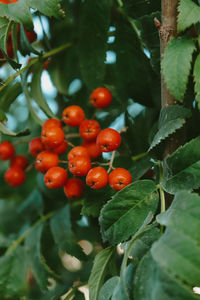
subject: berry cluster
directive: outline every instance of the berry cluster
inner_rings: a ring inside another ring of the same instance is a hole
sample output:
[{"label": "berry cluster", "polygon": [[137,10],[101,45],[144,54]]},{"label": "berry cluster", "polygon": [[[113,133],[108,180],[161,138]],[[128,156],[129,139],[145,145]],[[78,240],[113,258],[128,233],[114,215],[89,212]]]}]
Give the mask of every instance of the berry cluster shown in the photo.
[{"label": "berry cluster", "polygon": [[[120,133],[113,129],[107,128],[102,130],[100,124],[95,120],[85,118],[85,114],[82,108],[76,105],[72,105],[64,108],[62,115],[62,120],[64,124],[70,127],[79,127],[79,137],[83,138],[83,143],[78,146],[74,146],[66,140],[62,121],[53,118],[49,119],[43,124],[40,137],[33,138],[29,144],[29,150],[31,155],[35,157],[35,166],[36,170],[44,174],[44,182],[47,187],[53,189],[63,187],[65,193],[68,198],[79,198],[83,195],[84,185],[83,179],[77,178],[86,176],[86,184],[93,189],[100,189],[104,187],[108,184],[115,190],[119,191],[133,181],[131,175],[125,168],[113,168],[111,163],[101,163],[91,160],[96,160],[104,152],[113,152],[121,145],[121,138]],[[112,96],[109,90],[105,88],[96,88],[89,97],[92,105],[97,108],[107,107],[112,102]],[[67,161],[60,160],[59,155],[67,154]],[[96,164],[101,165],[109,165],[108,171],[101,166],[91,167]],[[59,166],[62,163],[69,165],[67,169]],[[68,178],[68,170],[74,177],[75,178]],[[72,149],[67,153],[68,145],[72,146]],[[8,183],[11,184],[6,175],[5,178]],[[1,154],[1,159],[5,158]],[[12,156],[15,155],[13,151]],[[9,158],[12,157],[10,153]]]}]

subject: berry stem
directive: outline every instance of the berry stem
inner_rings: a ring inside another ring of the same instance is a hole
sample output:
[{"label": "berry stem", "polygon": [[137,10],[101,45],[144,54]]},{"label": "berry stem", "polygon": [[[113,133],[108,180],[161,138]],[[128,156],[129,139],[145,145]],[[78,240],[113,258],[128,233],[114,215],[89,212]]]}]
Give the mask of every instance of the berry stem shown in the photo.
[{"label": "berry stem", "polygon": [[76,138],[80,137],[79,133],[70,133],[65,135],[66,139],[75,138]]},{"label": "berry stem", "polygon": [[132,156],[132,160],[135,161],[136,161],[148,155],[148,153],[146,152],[142,153],[141,153],[135,156]]},{"label": "berry stem", "polygon": [[76,146],[71,143],[72,142],[67,141],[68,145],[73,148]]},{"label": "berry stem", "polygon": [[26,172],[30,171],[33,167],[34,166],[34,162],[30,164],[26,167],[25,172]]},{"label": "berry stem", "polygon": [[110,173],[111,170],[114,169],[113,166],[114,159],[115,157],[116,151],[113,151],[112,154],[109,165],[109,168],[107,172]]},{"label": "berry stem", "polygon": [[59,161],[59,163],[68,164],[68,161],[64,161],[63,160]]},{"label": "berry stem", "polygon": [[21,139],[20,139],[14,143],[13,142],[13,146],[16,146],[22,143],[28,143],[32,140],[28,138],[23,138]]}]

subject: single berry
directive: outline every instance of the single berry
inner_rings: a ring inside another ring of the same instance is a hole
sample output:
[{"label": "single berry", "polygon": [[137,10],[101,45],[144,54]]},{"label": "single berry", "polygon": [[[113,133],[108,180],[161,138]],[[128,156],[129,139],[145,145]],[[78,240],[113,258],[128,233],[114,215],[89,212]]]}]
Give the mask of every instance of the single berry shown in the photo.
[{"label": "single berry", "polygon": [[85,120],[81,122],[79,129],[80,136],[86,141],[92,141],[96,140],[97,135],[100,133],[101,129],[100,125],[99,124],[96,120]]},{"label": "single berry", "polygon": [[58,165],[59,161],[58,155],[52,151],[45,150],[38,154],[36,158],[35,165],[36,170],[37,170],[42,173],[44,173],[49,169]]},{"label": "single berry", "polygon": [[68,180],[64,187],[64,192],[67,197],[67,198],[72,199],[78,199],[82,197],[84,189],[84,183],[81,179],[77,178],[73,178]]},{"label": "single berry", "polygon": [[85,119],[85,115],[83,109],[79,106],[75,105],[71,105],[64,109],[63,112],[62,116],[63,118],[63,122],[68,125],[74,127],[79,126],[84,119]]},{"label": "single berry", "polygon": [[98,134],[96,142],[98,147],[100,148],[102,152],[110,152],[115,150],[120,146],[121,142],[121,137],[119,133],[116,130],[109,128],[103,130]]},{"label": "single berry", "polygon": [[68,167],[70,172],[75,175],[78,176],[86,176],[89,171],[91,168],[91,162],[89,157],[85,156],[77,156],[69,160]]},{"label": "single berry", "polygon": [[64,140],[63,143],[54,149],[53,149],[56,154],[60,155],[64,153],[65,153],[66,149],[67,151],[68,144],[66,140]]},{"label": "single berry", "polygon": [[58,127],[62,129],[62,124],[59,120],[52,118],[51,118],[46,121],[45,122],[42,127],[42,131],[44,129],[46,129],[50,127]]},{"label": "single berry", "polygon": [[130,184],[132,181],[132,177],[131,175],[126,169],[122,168],[115,168],[109,175],[109,184],[113,189],[118,191],[122,189],[126,186]]},{"label": "single berry", "polygon": [[0,145],[0,160],[8,160],[12,158],[15,154],[15,150],[12,144],[8,141],[3,141],[5,142],[1,142]]},{"label": "single berry", "polygon": [[10,165],[11,169],[13,167],[18,167],[22,169],[25,169],[27,167],[28,163],[28,161],[25,156],[21,155],[19,155],[15,156],[15,157],[11,159]]},{"label": "single berry", "polygon": [[64,186],[67,181],[68,176],[67,171],[60,167],[53,167],[49,169],[48,170],[45,175],[44,178],[45,185],[49,188],[53,189],[55,188],[59,188],[63,186]]},{"label": "single berry", "polygon": [[82,144],[82,147],[85,147],[87,150],[91,159],[97,159],[102,153],[102,152],[98,146],[97,147],[96,141],[90,142],[86,142],[85,140]]},{"label": "single berry", "polygon": [[68,156],[68,160],[70,160],[74,158],[74,157],[81,156],[85,156],[89,157],[89,154],[86,148],[81,146],[77,146],[73,148],[69,151]]},{"label": "single berry", "polygon": [[47,127],[49,128],[45,128],[42,130],[41,137],[42,143],[44,144],[45,148],[50,149],[54,149],[59,146],[64,142],[64,137],[65,139],[64,133],[62,129],[58,127]]},{"label": "single berry", "polygon": [[110,104],[112,100],[112,96],[111,92],[107,89],[102,87],[99,87],[92,92],[90,96],[90,101],[93,106],[97,108],[104,108],[110,105]]},{"label": "single berry", "polygon": [[102,188],[106,186],[108,182],[108,174],[106,170],[104,168],[100,167],[96,167],[91,169],[90,170],[87,175],[86,180],[87,185],[94,189],[98,189]]},{"label": "single berry", "polygon": [[4,178],[7,184],[13,187],[22,185],[25,181],[26,178],[25,173],[20,167],[15,167],[17,166],[13,167],[12,167],[6,171],[5,175],[4,173]]},{"label": "single berry", "polygon": [[36,157],[38,154],[44,150],[45,150],[44,146],[41,140],[41,137],[37,137],[33,139],[32,139],[29,144],[29,152],[30,152],[32,156]]}]

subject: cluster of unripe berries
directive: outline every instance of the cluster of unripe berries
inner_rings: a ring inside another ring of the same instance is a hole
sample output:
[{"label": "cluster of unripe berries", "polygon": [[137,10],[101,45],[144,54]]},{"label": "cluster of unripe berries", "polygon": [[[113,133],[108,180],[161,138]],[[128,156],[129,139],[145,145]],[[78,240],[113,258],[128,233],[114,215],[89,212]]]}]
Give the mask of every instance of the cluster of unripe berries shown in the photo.
[{"label": "cluster of unripe berries", "polygon": [[[68,198],[78,198],[82,196],[84,187],[84,181],[76,176],[81,177],[86,176],[86,184],[93,189],[99,189],[105,187],[108,183],[114,189],[119,191],[133,181],[131,175],[125,168],[117,168],[108,173],[106,169],[100,166],[92,168],[93,164],[101,164],[97,162],[91,162],[96,159],[104,152],[111,152],[116,150],[121,144],[121,136],[116,130],[109,128],[101,130],[100,124],[95,120],[89,120],[85,119],[85,114],[82,108],[76,105],[71,105],[63,110],[62,119],[65,125],[72,127],[79,127],[79,133],[83,141],[82,145],[73,147],[67,154],[68,161],[59,161],[59,155],[65,154],[68,147],[68,143],[63,130],[62,122],[56,119],[48,119],[42,127],[41,133],[41,137],[37,137],[31,140],[29,147],[29,151],[35,158],[35,166],[36,170],[44,174],[44,181],[46,186],[53,189],[63,187],[65,193]],[[97,108],[102,108],[107,106],[111,103],[112,97],[110,91],[105,88],[97,88],[90,96],[91,104]],[[60,167],[58,163],[68,163],[68,169]],[[68,170],[75,178],[68,179]],[[9,180],[7,180],[7,174],[4,179],[11,185]],[[0,158],[2,159],[1,148],[0,144]],[[112,167],[109,166],[110,171]]]}]

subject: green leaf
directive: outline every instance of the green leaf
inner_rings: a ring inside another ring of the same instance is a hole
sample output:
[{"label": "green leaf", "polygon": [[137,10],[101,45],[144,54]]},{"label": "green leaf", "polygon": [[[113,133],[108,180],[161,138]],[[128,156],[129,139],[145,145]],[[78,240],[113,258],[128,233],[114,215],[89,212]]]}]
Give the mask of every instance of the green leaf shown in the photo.
[{"label": "green leaf", "polygon": [[[151,85],[151,80],[152,72],[149,60],[144,53],[142,49],[142,45],[140,40],[138,34],[131,25],[125,18],[120,18],[116,24],[116,38],[114,46],[114,49],[116,53],[116,70],[115,70],[117,79],[116,82],[116,87],[118,91],[120,97],[122,97],[126,100],[131,97],[135,102],[138,102],[147,106],[152,106]],[[128,76],[123,75],[128,73]]]},{"label": "green leaf", "polygon": [[72,231],[71,227],[70,214],[70,209],[68,204],[61,209],[51,218],[50,223],[51,229],[55,242],[61,250],[65,251],[71,255],[77,257],[78,259],[85,260],[86,256],[82,250],[82,248],[76,243],[78,242]]},{"label": "green leaf", "polygon": [[89,287],[89,293],[90,300],[98,300],[98,295],[101,287],[105,278],[109,263],[114,251],[114,248],[112,247],[108,247],[97,254],[95,258],[91,273],[89,279],[88,283]]},{"label": "green leaf", "polygon": [[4,111],[8,111],[8,110],[10,106],[15,100],[22,92],[21,84],[18,82],[8,86],[0,93],[0,108],[4,110]]},{"label": "green leaf", "polygon": [[18,137],[21,136],[26,136],[30,134],[30,130],[28,129],[26,129],[23,131],[16,133],[10,130],[1,122],[0,123],[0,133],[2,133],[6,135],[14,136]]},{"label": "green leaf", "polygon": [[164,176],[162,184],[163,188],[169,193],[175,193],[181,190],[190,190],[198,188],[200,185],[200,154],[199,150],[200,146],[200,137],[198,137],[185,144],[184,146],[180,147],[165,160],[165,169]]},{"label": "green leaf", "polygon": [[3,122],[1,123],[6,122],[8,121],[6,120],[8,120],[6,115],[4,111],[0,108],[0,122]]},{"label": "green leaf", "polygon": [[101,212],[100,219],[100,223],[102,235],[104,241],[108,240],[112,244],[117,244],[126,240],[132,235],[136,233],[143,224],[150,212],[154,213],[157,210],[158,200],[156,192],[156,186],[154,182],[147,180],[137,181],[129,185],[122,190],[116,193],[113,197],[103,208]]},{"label": "green leaf", "polygon": [[28,4],[29,4],[31,8],[39,10],[41,13],[49,17],[53,17],[57,18],[64,17],[64,12],[61,8],[60,4],[61,0],[42,0],[44,1],[36,0],[28,0]]},{"label": "green leaf", "polygon": [[22,296],[26,286],[27,261],[26,261],[24,249],[20,246],[18,246],[14,251],[8,254],[6,254],[0,257],[0,291],[1,297],[10,298],[14,296],[16,300],[20,294]]},{"label": "green leaf", "polygon": [[195,85],[194,87],[196,95],[196,101],[198,105],[199,110],[200,108],[200,54],[199,54],[196,59],[194,66],[194,74],[193,72]]},{"label": "green leaf", "polygon": [[130,168],[129,171],[132,175],[133,181],[139,180],[153,165],[153,164],[150,158],[146,156],[136,161],[133,160],[133,167]]},{"label": "green leaf", "polygon": [[167,300],[196,300],[200,298],[195,295],[191,289],[183,282],[179,281],[173,277],[173,274],[168,273],[164,270],[159,267],[153,259],[149,251],[143,258],[140,263],[136,271],[134,282],[134,299],[137,300],[162,300],[160,299]]},{"label": "green leaf", "polygon": [[149,151],[151,150],[172,134],[177,130],[181,128],[185,123],[185,119],[191,116],[191,112],[190,110],[179,105],[175,105],[171,106],[165,107],[161,110],[160,115],[158,127],[158,131],[154,137],[154,138],[150,146]]},{"label": "green leaf", "polygon": [[[124,273],[125,274],[120,276],[120,279],[118,284],[115,288],[113,292],[112,300],[119,300],[117,299],[124,300],[128,300],[132,299],[130,297],[132,286],[134,271],[134,267],[132,264],[128,264],[130,265],[124,270],[123,271]],[[123,278],[122,276],[123,276],[125,277]]]},{"label": "green leaf", "polygon": [[196,48],[195,43],[192,39],[190,39],[183,37],[176,38],[172,38],[168,44],[166,48],[164,53],[164,57],[161,64],[162,68],[162,72],[167,86],[171,93],[176,99],[182,102],[184,95],[186,91],[188,79],[190,73],[191,67],[192,55]]},{"label": "green leaf", "polygon": [[98,300],[110,300],[114,290],[117,285],[119,281],[119,277],[117,276],[115,276],[106,281],[102,287],[101,288],[99,294]]},{"label": "green leaf", "polygon": [[48,283],[48,279],[50,276],[48,269],[41,256],[41,244],[40,246],[42,232],[43,228],[43,224],[40,224],[33,229],[26,239],[25,244],[25,248],[30,266],[34,276],[37,282],[42,289],[47,289]]},{"label": "green leaf", "polygon": [[38,105],[49,117],[54,118],[55,118],[55,116],[50,109],[45,99],[41,89],[41,77],[43,69],[43,63],[41,63],[39,62],[33,66],[33,75],[31,83],[31,94],[34,99]]},{"label": "green leaf", "polygon": [[179,3],[178,9],[179,13],[178,18],[178,32],[179,32],[183,31],[189,27],[193,24],[200,22],[200,7],[194,2],[190,0],[180,0]]},{"label": "green leaf", "polygon": [[41,216],[43,212],[43,199],[41,194],[38,189],[34,189],[31,193],[29,197],[19,206],[18,212],[24,216],[29,219],[34,217],[37,216]]},{"label": "green leaf", "polygon": [[161,224],[166,226],[167,228],[165,232],[159,240],[152,245],[151,253],[153,258],[159,266],[173,277],[177,279],[178,281],[183,282],[191,289],[196,286],[200,286],[200,262],[199,258],[200,246],[200,222],[199,218],[200,208],[200,198],[198,194],[183,191],[176,194],[171,206],[166,212],[158,216],[157,220]]},{"label": "green leaf", "polygon": [[32,53],[39,55],[40,53],[32,47],[31,43],[29,43],[29,41],[27,37],[25,32],[24,27],[21,23],[20,25],[20,52],[21,52],[23,56],[30,55]]},{"label": "green leaf", "polygon": [[7,42],[8,36],[11,26],[11,21],[7,20],[9,19],[4,18],[0,18],[0,48],[4,50],[6,53],[7,51]]},{"label": "green leaf", "polygon": [[81,70],[82,76],[84,81],[90,90],[92,90],[102,84],[105,73],[105,66],[104,61],[106,57],[106,50],[107,34],[109,26],[110,18],[110,1],[106,0],[99,1],[97,0],[89,0],[82,4],[82,9],[80,14],[79,33],[79,41],[77,47]]},{"label": "green leaf", "polygon": [[8,63],[10,64],[13,69],[19,69],[21,66],[22,65],[18,63],[14,60],[7,56],[6,52],[2,49],[0,49],[0,50],[3,54],[3,55]]},{"label": "green leaf", "polygon": [[159,0],[148,0],[150,1],[138,0],[133,1],[131,0],[123,0],[122,2],[123,4],[122,9],[123,7],[126,13],[127,14],[135,18],[138,18],[144,15],[147,15],[153,12],[160,11],[161,9],[161,4]]}]

